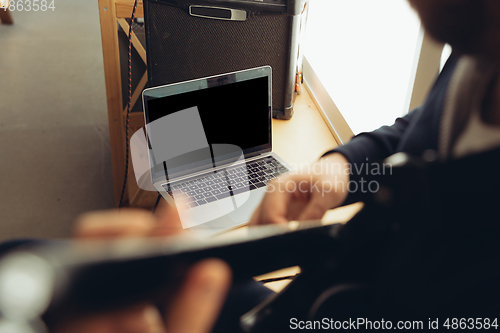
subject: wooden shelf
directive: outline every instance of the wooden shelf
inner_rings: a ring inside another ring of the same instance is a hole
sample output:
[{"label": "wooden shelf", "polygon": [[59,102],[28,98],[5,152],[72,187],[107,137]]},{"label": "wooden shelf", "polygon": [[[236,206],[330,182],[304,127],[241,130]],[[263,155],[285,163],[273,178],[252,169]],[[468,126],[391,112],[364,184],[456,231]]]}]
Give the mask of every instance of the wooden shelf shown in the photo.
[{"label": "wooden shelf", "polygon": [[[103,56],[107,101],[113,175],[115,199],[116,206],[118,205],[123,185],[125,171],[126,143],[125,133],[126,119],[126,108],[123,104],[118,33],[118,26],[128,33],[128,24],[125,18],[131,17],[134,1],[98,0],[99,6]],[[124,197],[124,205],[140,207],[153,207],[157,193],[146,193],[138,188],[136,183],[131,160],[129,159],[128,181]],[[129,139],[139,128],[144,126],[143,113],[130,113]],[[145,72],[132,95],[131,106],[140,99],[141,93],[147,82],[147,73]],[[132,34],[132,45],[146,64],[146,52],[136,35]],[[142,1],[139,1],[135,17],[143,17]]]},{"label": "wooden shelf", "polygon": [[[121,0],[119,1],[115,1],[115,5],[116,17],[119,18],[131,18],[134,2],[135,1],[131,1]],[[138,17],[143,17],[143,5],[142,1],[138,1],[138,4],[136,9],[136,13],[135,17],[140,18]]]}]

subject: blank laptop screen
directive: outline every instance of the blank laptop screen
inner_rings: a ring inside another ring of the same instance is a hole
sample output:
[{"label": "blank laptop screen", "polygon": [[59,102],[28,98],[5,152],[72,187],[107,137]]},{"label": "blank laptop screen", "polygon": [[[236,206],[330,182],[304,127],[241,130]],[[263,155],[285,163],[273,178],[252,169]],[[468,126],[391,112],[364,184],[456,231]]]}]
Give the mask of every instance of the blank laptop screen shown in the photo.
[{"label": "blank laptop screen", "polygon": [[[207,139],[208,144],[230,144],[240,147],[246,155],[259,151],[271,150],[271,130],[270,78],[265,76],[233,83],[213,82],[206,86],[193,90],[193,86],[188,86],[186,90],[192,90],[156,98],[145,95],[146,123],[150,123],[170,114],[190,108],[197,107]],[[169,170],[169,175],[186,173],[191,170],[207,165],[208,160],[192,161],[186,165],[176,165],[174,170]],[[161,161],[154,161],[153,179],[159,173],[164,174],[164,168]],[[182,83],[178,88],[183,89]]]}]

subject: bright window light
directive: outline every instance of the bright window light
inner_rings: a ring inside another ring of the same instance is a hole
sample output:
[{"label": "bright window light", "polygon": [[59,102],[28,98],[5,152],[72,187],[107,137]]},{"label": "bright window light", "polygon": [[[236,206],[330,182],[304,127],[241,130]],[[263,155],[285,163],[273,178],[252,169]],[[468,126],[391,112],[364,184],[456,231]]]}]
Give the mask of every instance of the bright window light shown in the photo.
[{"label": "bright window light", "polygon": [[392,124],[396,118],[406,114],[410,81],[415,61],[420,29],[420,22],[417,15],[404,0],[311,0],[306,35],[303,44],[305,56],[354,133],[372,130],[386,124]]}]

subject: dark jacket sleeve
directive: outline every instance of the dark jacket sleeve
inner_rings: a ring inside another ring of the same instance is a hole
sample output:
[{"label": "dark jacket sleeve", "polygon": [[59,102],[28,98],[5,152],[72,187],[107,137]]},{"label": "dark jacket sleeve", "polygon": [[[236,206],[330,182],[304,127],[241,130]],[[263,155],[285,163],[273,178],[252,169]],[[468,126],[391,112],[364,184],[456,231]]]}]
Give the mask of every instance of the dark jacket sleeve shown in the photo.
[{"label": "dark jacket sleeve", "polygon": [[[421,111],[418,107],[404,117],[396,119],[395,123],[391,126],[384,126],[374,131],[361,133],[353,138],[346,144],[326,152],[323,156],[333,153],[339,153],[345,156],[349,163],[351,168],[349,196],[344,204],[349,204],[355,202],[360,201],[362,196],[361,189],[363,177],[367,166],[374,162],[378,162],[395,153],[398,145],[402,137],[413,118]],[[354,191],[355,187],[359,191]]]},{"label": "dark jacket sleeve", "polygon": [[350,164],[351,168],[351,186],[349,195],[344,205],[362,200],[363,192],[355,190],[360,188],[361,182],[366,175],[366,166],[372,163],[380,162],[387,157],[397,152],[403,151],[413,155],[418,155],[428,149],[436,150],[438,144],[439,124],[444,103],[447,89],[460,58],[460,54],[453,53],[450,57],[437,79],[427,99],[423,105],[415,109],[404,117],[398,118],[392,126],[384,126],[372,132],[362,133],[354,137],[349,143],[329,151],[325,155],[337,152],[345,156]]},{"label": "dark jacket sleeve", "polygon": [[351,139],[351,141],[344,145],[331,150],[324,154],[323,156],[336,152],[340,153],[346,157],[350,164],[359,163],[364,163],[368,160],[372,162],[379,160],[394,154],[399,143],[409,124],[413,118],[420,110],[418,108],[409,113],[404,117],[396,119],[395,123],[391,126],[384,126],[374,131],[361,133]]}]

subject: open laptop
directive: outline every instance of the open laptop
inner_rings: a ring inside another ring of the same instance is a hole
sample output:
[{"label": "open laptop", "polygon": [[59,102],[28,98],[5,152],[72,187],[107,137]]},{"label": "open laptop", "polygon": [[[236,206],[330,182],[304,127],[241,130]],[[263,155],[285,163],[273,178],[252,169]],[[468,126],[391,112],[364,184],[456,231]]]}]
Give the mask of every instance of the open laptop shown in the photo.
[{"label": "open laptop", "polygon": [[153,186],[168,202],[178,207],[183,227],[203,236],[209,236],[246,224],[264,195],[268,181],[292,169],[272,151],[272,133],[271,66],[257,68],[146,89],[143,93],[144,110],[149,151],[150,170]]}]

